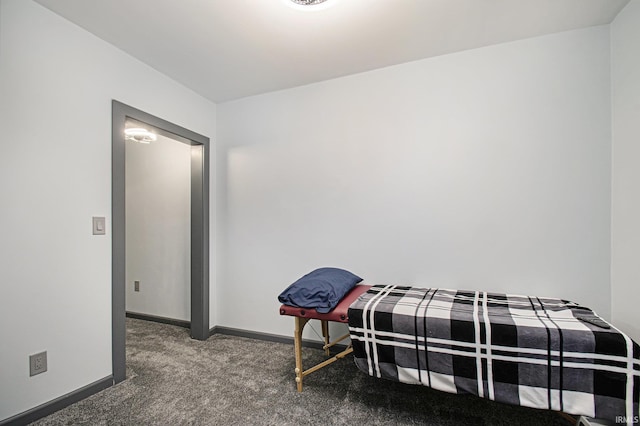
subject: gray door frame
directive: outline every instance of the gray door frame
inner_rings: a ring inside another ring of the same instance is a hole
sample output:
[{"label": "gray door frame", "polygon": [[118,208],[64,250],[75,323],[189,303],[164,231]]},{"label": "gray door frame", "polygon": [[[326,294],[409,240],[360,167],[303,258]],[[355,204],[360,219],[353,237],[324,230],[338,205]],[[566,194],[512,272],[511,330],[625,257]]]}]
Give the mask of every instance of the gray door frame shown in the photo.
[{"label": "gray door frame", "polygon": [[126,377],[125,339],[126,335],[125,318],[125,266],[126,256],[125,231],[126,227],[125,212],[125,140],[124,133],[126,120],[130,119],[150,125],[163,134],[191,146],[191,311],[190,331],[192,339],[205,340],[209,337],[209,157],[210,143],[209,138],[114,100],[112,104],[112,362],[114,384],[123,381]]}]

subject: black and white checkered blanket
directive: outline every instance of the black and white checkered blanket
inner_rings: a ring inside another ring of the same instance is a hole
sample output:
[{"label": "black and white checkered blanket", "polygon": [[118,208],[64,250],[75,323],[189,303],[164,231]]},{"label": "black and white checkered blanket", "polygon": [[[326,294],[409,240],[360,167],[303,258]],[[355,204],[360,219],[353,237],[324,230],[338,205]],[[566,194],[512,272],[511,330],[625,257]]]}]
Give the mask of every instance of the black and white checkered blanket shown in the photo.
[{"label": "black and white checkered blanket", "polygon": [[586,321],[600,319],[589,309],[565,300],[483,292],[375,285],[349,308],[349,327],[357,366],[369,375],[407,383],[420,384],[451,393],[469,393],[500,402],[545,409],[609,420],[618,423],[637,422],[639,411],[640,373],[640,347],[627,336],[612,326],[603,328]]}]

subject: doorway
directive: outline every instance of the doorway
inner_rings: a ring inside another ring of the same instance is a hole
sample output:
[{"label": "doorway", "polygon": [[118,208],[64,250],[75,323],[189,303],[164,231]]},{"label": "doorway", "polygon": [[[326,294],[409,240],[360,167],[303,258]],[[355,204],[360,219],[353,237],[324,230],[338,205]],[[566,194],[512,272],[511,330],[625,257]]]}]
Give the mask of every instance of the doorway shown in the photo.
[{"label": "doorway", "polygon": [[126,264],[126,228],[125,129],[127,120],[145,124],[156,129],[158,133],[190,146],[191,156],[190,215],[190,277],[190,333],[192,338],[205,341],[209,335],[209,159],[209,138],[114,100],[112,104],[112,362],[114,384],[123,381],[126,377],[125,339],[126,335],[125,318]]},{"label": "doorway", "polygon": [[126,189],[126,266],[126,291],[125,300],[126,316],[177,325],[188,328],[190,324],[190,199],[191,178],[190,174],[191,146],[164,135],[147,123],[142,123],[128,119],[126,125],[125,161]]}]

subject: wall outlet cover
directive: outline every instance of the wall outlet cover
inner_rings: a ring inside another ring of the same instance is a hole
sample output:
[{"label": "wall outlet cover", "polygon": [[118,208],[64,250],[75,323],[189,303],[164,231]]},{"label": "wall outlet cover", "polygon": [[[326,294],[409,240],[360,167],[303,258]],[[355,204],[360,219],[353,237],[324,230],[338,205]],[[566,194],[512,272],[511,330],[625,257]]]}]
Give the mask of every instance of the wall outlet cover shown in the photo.
[{"label": "wall outlet cover", "polygon": [[45,351],[40,353],[29,356],[30,372],[30,377],[47,371],[47,352]]}]

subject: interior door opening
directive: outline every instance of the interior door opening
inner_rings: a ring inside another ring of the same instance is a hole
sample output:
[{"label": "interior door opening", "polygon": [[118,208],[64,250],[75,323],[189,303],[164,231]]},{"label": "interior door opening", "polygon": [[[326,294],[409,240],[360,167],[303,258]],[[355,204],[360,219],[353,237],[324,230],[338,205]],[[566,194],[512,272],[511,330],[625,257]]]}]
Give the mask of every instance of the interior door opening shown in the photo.
[{"label": "interior door opening", "polygon": [[190,161],[189,222],[190,255],[189,260],[190,292],[189,300],[190,332],[193,339],[206,340],[209,335],[209,186],[209,139],[206,137],[114,100],[112,104],[112,358],[114,384],[126,379],[126,366],[125,343],[126,332],[125,323],[127,274],[126,261],[126,228],[127,224],[126,203],[126,142],[125,130],[134,124],[154,129],[160,137],[165,137],[189,146]]},{"label": "interior door opening", "polygon": [[151,126],[128,118],[125,124],[125,190],[126,228],[125,300],[126,316],[147,319],[190,327],[190,185],[191,146],[181,142],[173,137],[169,137]]}]

